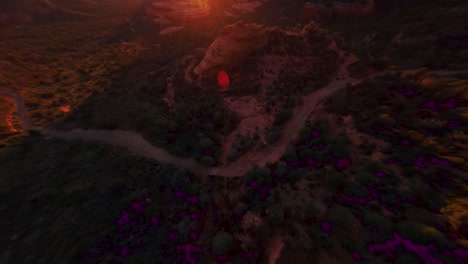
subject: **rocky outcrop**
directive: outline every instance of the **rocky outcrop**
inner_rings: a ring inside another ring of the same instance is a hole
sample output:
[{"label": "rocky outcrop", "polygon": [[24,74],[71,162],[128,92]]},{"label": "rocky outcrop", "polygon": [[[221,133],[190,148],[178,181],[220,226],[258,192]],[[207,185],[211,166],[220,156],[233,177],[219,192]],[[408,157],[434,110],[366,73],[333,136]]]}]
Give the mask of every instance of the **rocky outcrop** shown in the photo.
[{"label": "rocky outcrop", "polygon": [[269,30],[267,28],[251,23],[245,23],[241,21],[235,24],[227,26],[221,30],[214,42],[209,47],[203,59],[194,70],[195,75],[200,75],[216,67],[221,67],[221,68],[233,66],[240,62],[257,49],[265,45],[268,41]]},{"label": "rocky outcrop", "polygon": [[[298,61],[308,57],[309,61],[316,57],[326,57],[331,55],[325,55],[331,42],[331,40],[327,34],[314,23],[310,23],[301,30],[294,30],[286,31],[276,27],[265,27],[252,23],[247,23],[240,21],[222,29],[216,38],[208,48],[201,62],[194,68],[193,73],[198,76],[203,75],[207,76],[215,70],[230,70],[251,55],[258,57],[270,56],[282,58],[283,57],[288,58],[288,62],[292,62],[291,57],[297,57]],[[270,57],[267,63],[273,63]]]},{"label": "rocky outcrop", "polygon": [[171,0],[167,0],[165,1],[153,2],[145,8],[145,14],[149,16],[155,23],[164,25],[167,24],[186,24],[201,21],[206,18],[210,15],[210,6],[207,2],[203,1],[193,1]]},{"label": "rocky outcrop", "polygon": [[256,9],[264,4],[264,3],[269,0],[234,0],[230,6],[228,6],[228,8],[225,14],[232,14],[229,16],[237,16],[240,14],[245,14],[255,12]]},{"label": "rocky outcrop", "polygon": [[300,18],[302,21],[306,21],[315,18],[322,16],[328,16],[331,12],[331,10],[325,6],[321,4],[309,2],[306,2],[301,13]]}]

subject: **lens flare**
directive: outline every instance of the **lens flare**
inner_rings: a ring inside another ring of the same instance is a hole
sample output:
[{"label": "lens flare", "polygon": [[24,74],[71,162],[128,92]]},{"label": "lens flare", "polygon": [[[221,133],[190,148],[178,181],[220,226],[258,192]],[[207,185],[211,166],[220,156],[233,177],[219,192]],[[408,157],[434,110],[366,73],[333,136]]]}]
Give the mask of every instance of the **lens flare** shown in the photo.
[{"label": "lens flare", "polygon": [[227,89],[229,87],[230,83],[230,79],[228,73],[224,71],[220,71],[217,76],[218,85],[223,89]]}]

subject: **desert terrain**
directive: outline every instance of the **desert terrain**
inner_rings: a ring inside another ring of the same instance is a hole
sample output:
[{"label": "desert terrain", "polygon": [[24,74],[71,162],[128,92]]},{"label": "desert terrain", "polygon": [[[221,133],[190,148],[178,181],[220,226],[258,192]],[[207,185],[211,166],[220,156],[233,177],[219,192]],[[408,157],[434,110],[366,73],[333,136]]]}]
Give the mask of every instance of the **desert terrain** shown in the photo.
[{"label": "desert terrain", "polygon": [[2,263],[426,263],[466,263],[468,259],[468,135],[468,77],[466,69],[468,34],[464,21],[468,7],[463,1],[331,1],[292,1],[287,5],[279,0],[227,0],[217,1],[25,0],[0,4],[0,105],[0,190]]}]

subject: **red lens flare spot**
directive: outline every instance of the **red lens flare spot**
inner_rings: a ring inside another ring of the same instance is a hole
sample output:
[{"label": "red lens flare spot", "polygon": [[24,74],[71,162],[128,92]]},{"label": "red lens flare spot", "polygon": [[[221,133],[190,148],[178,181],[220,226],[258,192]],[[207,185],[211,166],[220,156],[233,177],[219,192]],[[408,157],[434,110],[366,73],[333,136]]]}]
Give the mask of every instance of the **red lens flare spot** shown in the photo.
[{"label": "red lens flare spot", "polygon": [[223,89],[227,89],[229,87],[230,83],[230,79],[228,73],[224,71],[220,71],[217,76],[218,85]]}]

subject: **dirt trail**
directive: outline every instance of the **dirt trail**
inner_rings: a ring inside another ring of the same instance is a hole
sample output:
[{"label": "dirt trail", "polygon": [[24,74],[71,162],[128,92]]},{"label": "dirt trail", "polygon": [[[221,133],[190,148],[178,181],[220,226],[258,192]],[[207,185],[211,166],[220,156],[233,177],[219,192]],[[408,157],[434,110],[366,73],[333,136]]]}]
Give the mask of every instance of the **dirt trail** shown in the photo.
[{"label": "dirt trail", "polygon": [[[217,168],[211,172],[217,175],[227,177],[234,177],[242,175],[248,171],[254,163],[263,168],[267,162],[273,163],[279,160],[279,158],[283,155],[287,148],[297,137],[299,131],[305,124],[310,115],[319,105],[323,100],[341,89],[345,88],[347,83],[355,84],[361,81],[361,79],[350,79],[349,81],[337,80],[332,81],[329,85],[304,97],[303,98],[303,105],[299,106],[294,109],[293,116],[290,121],[288,121],[283,130],[283,134],[279,140],[268,148],[258,151],[248,152],[233,163],[221,168]],[[356,56],[349,56],[346,60],[346,62],[340,66],[338,75],[350,75],[346,67],[358,60]]]},{"label": "dirt trail", "polygon": [[[285,151],[289,144],[293,142],[298,132],[304,125],[309,116],[316,108],[322,100],[346,86],[346,82],[338,80],[330,83],[329,85],[318,91],[310,94],[304,98],[304,104],[295,109],[293,117],[286,125],[284,129],[283,135],[279,141],[271,147],[265,150],[248,153],[240,158],[235,162],[224,167],[204,167],[192,159],[182,158],[172,155],[162,148],[156,147],[152,145],[139,133],[132,131],[108,130],[89,130],[75,129],[64,131],[52,130],[34,126],[29,119],[25,105],[22,96],[17,92],[4,87],[0,87],[0,94],[14,102],[23,129],[41,132],[44,136],[55,137],[67,140],[80,140],[104,142],[125,148],[135,154],[161,162],[175,165],[179,167],[184,167],[189,169],[194,173],[200,175],[209,175],[223,177],[239,177],[245,174],[256,162],[260,167],[263,166],[268,162],[273,162],[277,161]],[[339,75],[347,74],[347,66],[355,62],[357,57],[349,57],[346,62],[340,68]],[[349,80],[353,85],[361,80]]]},{"label": "dirt trail", "polygon": [[268,264],[275,264],[279,258],[284,245],[284,238],[280,235],[276,235],[271,241],[270,239],[269,248],[269,257]]}]

